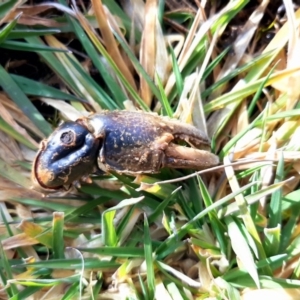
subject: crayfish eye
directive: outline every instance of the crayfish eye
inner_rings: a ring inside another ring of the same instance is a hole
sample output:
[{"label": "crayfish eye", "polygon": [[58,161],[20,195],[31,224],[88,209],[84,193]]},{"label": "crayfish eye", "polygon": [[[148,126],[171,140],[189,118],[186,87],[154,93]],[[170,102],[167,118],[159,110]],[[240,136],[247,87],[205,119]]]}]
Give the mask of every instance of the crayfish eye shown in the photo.
[{"label": "crayfish eye", "polygon": [[70,131],[65,132],[61,134],[60,139],[61,142],[65,145],[69,145],[74,143],[76,139],[76,136],[74,132],[70,130]]}]

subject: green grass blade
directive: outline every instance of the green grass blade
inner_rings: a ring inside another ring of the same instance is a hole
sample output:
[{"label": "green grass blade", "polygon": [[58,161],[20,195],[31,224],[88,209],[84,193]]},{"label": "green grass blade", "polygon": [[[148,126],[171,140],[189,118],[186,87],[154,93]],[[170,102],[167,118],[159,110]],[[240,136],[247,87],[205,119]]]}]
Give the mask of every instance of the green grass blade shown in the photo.
[{"label": "green grass blade", "polygon": [[282,235],[281,231],[281,227],[279,224],[278,226],[270,228],[265,228],[264,233],[265,237],[264,242],[265,246],[264,247],[266,252],[268,256],[271,256],[277,254],[280,246],[281,236]]},{"label": "green grass blade", "polygon": [[34,145],[29,141],[23,135],[18,132],[12,127],[8,124],[0,117],[0,128],[1,130],[9,135],[17,141],[21,143],[29,148],[33,150],[37,150],[37,147]]},{"label": "green grass blade", "polygon": [[[2,243],[0,243],[0,255],[2,263],[1,262],[2,267],[0,270],[0,277],[2,282],[4,286],[8,284],[8,280],[12,280],[13,278],[13,273],[7,257],[5,252],[2,246]],[[15,285],[11,285],[7,290],[8,295],[11,297],[19,292]]]},{"label": "green grass blade", "polygon": [[[74,32],[84,48],[89,57],[92,61],[95,66],[98,70],[110,91],[111,92],[116,103],[118,103],[119,108],[123,108],[123,101],[125,101],[127,97],[126,96],[115,79],[111,76],[109,72],[107,72],[107,68],[101,59],[99,59],[99,55],[95,48],[81,26],[79,25],[77,21],[70,17],[66,16],[67,19]],[[60,0],[59,2],[66,6],[67,6],[67,2],[64,0]]]},{"label": "green grass blade", "polygon": [[[204,73],[203,74],[203,78],[202,76],[201,81],[204,81],[212,72],[216,67],[216,66],[220,64],[224,57],[229,53],[230,49],[230,47],[227,47],[208,65]],[[226,79],[223,83],[230,80],[229,77],[225,76],[217,82],[218,84],[218,86],[222,84],[222,80]],[[238,74],[234,74],[237,69],[236,70],[232,70],[228,76],[229,76],[232,78],[233,78]],[[202,96],[207,96],[209,95],[209,89],[208,89],[203,92]],[[211,88],[210,91],[212,92],[216,89],[217,85],[215,87],[214,84],[210,87],[214,86],[214,88]]]},{"label": "green grass blade", "polygon": [[55,286],[59,284],[64,283],[70,284],[78,281],[80,275],[76,275],[78,274],[71,276],[63,278],[53,279],[16,279],[11,281],[14,283],[19,284],[24,286],[35,287],[45,287],[43,288]]},{"label": "green grass blade", "polygon": [[144,257],[144,250],[143,248],[129,247],[124,247],[118,246],[120,247],[114,247],[107,246],[103,247],[99,247],[95,248],[88,247],[90,248],[78,248],[79,251],[85,252],[92,253],[100,255],[109,256],[113,256],[125,258],[134,257]]},{"label": "green grass blade", "polygon": [[[211,226],[215,234],[223,254],[226,254],[227,248],[227,243],[224,232],[225,234],[226,229],[224,225],[217,216],[217,212],[214,210],[210,210],[208,213],[209,218],[211,223]],[[200,190],[202,195],[202,197],[206,207],[207,208],[211,207],[213,204],[213,202],[209,194],[207,189],[204,184],[200,176],[198,178]]]},{"label": "green grass blade", "polygon": [[269,79],[271,75],[274,71],[277,65],[276,63],[271,69],[265,78],[265,80],[261,82],[261,84],[258,89],[253,98],[249,106],[248,111],[248,116],[251,116],[258,101],[261,97],[260,97],[263,91],[263,89]]},{"label": "green grass blade", "polygon": [[3,48],[11,50],[24,51],[30,51],[30,52],[34,51],[53,52],[69,52],[69,50],[62,49],[58,48],[55,48],[44,45],[42,45],[31,43],[22,42],[10,40],[7,40],[0,44],[0,48]]},{"label": "green grass blade", "polygon": [[58,89],[47,85],[41,82],[37,81],[21,76],[13,74],[9,74],[12,78],[19,86],[25,94],[29,95],[42,97],[56,99],[72,101],[77,101],[86,102],[86,101],[70,94],[65,93]]},{"label": "green grass blade", "polygon": [[52,130],[51,126],[48,123],[34,106],[17,84],[6,71],[1,65],[0,67],[0,85],[3,89],[9,96],[32,122],[47,136],[51,134]]},{"label": "green grass blade", "polygon": [[[78,12],[77,11],[77,16],[80,17],[81,24],[85,29],[85,30],[89,37],[92,42],[101,55],[105,58],[110,66],[131,96],[140,106],[143,110],[148,111],[150,111],[148,107],[140,97],[138,93],[133,86],[129,83],[127,79],[118,67],[117,65],[112,58],[93,31],[91,30],[90,25],[84,17]],[[160,96],[159,93],[158,91],[158,96]]]},{"label": "green grass blade", "polygon": [[157,73],[155,75],[157,84],[161,95],[162,96],[158,99],[162,102],[161,103],[163,109],[164,115],[166,115],[172,118],[173,116],[173,111],[171,107],[167,97],[164,90],[162,83]]},{"label": "green grass blade", "polygon": [[64,238],[63,240],[64,234],[64,214],[60,212],[56,212],[53,214],[52,233],[53,238],[52,240],[53,258],[56,259],[63,259],[64,257]]},{"label": "green grass blade", "polygon": [[[248,205],[251,205],[255,203],[264,197],[271,195],[277,191],[278,189],[282,188],[285,183],[286,182],[279,182],[277,183],[269,186],[263,189],[258,190],[257,192],[251,193],[249,195],[245,196],[245,199]],[[220,209],[218,212],[219,216],[226,216],[239,211],[239,208],[237,203],[231,203],[225,208]],[[252,183],[252,187],[254,187],[257,185],[258,181]]]},{"label": "green grass blade", "polygon": [[30,188],[30,187],[32,184],[30,179],[26,177],[18,170],[10,165],[6,162],[0,158],[0,174],[1,176],[26,188]]},{"label": "green grass blade", "polygon": [[114,222],[113,222],[115,215],[116,212],[117,211],[109,209],[111,210],[105,211],[103,212],[102,217],[102,238],[104,245],[109,247],[116,246],[117,246],[118,240],[116,230],[114,226]]},{"label": "green grass blade", "polygon": [[13,21],[7,24],[6,24],[4,28],[0,30],[0,47],[2,43],[3,43],[10,33],[15,27],[20,16],[21,16],[20,12],[14,19]]},{"label": "green grass blade", "polygon": [[101,272],[98,272],[97,276],[96,277],[97,282],[96,283],[93,287],[92,289],[93,295],[92,294],[93,299],[97,299],[97,298],[100,293],[102,287],[104,283],[104,280]]},{"label": "green grass blade", "polygon": [[141,292],[143,296],[143,298],[139,297],[138,299],[143,300],[147,300],[150,299],[148,300],[152,299],[149,297],[147,288],[145,284],[141,275],[139,274],[138,273],[139,285],[140,283]]},{"label": "green grass blade", "polygon": [[260,283],[259,281],[257,269],[250,249],[246,239],[245,238],[237,223],[233,218],[229,217],[225,218],[225,220],[228,229],[228,234],[231,240],[231,245],[238,258],[240,259],[242,263],[244,268],[248,271],[250,275],[253,279],[258,289],[259,287],[260,289]]},{"label": "green grass blade", "polygon": [[170,202],[176,197],[178,192],[181,188],[181,186],[174,191],[172,192],[170,196],[166,197],[149,216],[148,219],[148,221],[150,224],[156,220],[158,216],[162,214],[167,207]]},{"label": "green grass blade", "polygon": [[[274,55],[274,50],[270,52],[262,55],[239,67],[233,70],[226,76],[214,83],[205,90],[202,92],[201,97],[205,98],[209,96],[212,92],[216,91],[219,87],[223,86],[223,85],[239,75],[240,74],[255,67],[255,66],[260,64]],[[210,66],[212,66],[214,65],[212,65],[213,61]]]},{"label": "green grass blade", "polygon": [[144,214],[144,244],[145,258],[147,269],[147,283],[149,299],[154,299],[155,291],[155,282],[154,263],[153,261],[154,259],[152,251],[152,243],[150,234],[149,225],[146,214]]},{"label": "green grass blade", "polygon": [[207,215],[209,212],[221,207],[235,197],[241,193],[242,193],[254,184],[257,184],[255,183],[251,183],[243,187],[237,192],[232,193],[214,203],[200,212],[194,217],[186,223],[175,233],[169,236],[159,247],[156,251],[157,255],[160,255],[162,251],[163,252],[167,250],[174,241],[178,240],[184,236],[188,231],[193,223]]},{"label": "green grass blade", "polygon": [[[159,90],[156,86],[153,81],[135,56],[130,48],[118,34],[117,32],[113,32],[116,38],[122,47],[126,54],[127,54],[138,73],[146,80],[152,92],[159,101],[162,102],[161,95],[160,91]],[[150,108],[147,108],[147,112],[149,109]]]},{"label": "green grass blade", "polygon": [[177,59],[176,59],[174,51],[172,47],[169,47],[170,51],[172,60],[172,65],[175,78],[175,82],[177,91],[177,94],[180,96],[183,90],[184,86],[184,81],[181,74],[178,64]]},{"label": "green grass blade", "polygon": [[64,294],[61,300],[65,300],[80,299],[78,291],[80,290],[80,282],[74,282],[68,289]]},{"label": "green grass blade", "polygon": [[25,37],[36,36],[42,36],[55,34],[60,33],[60,30],[58,29],[21,29],[21,26],[17,26],[13,29],[15,30],[10,31],[7,37],[7,40],[12,39],[20,39]]},{"label": "green grass blade", "polygon": [[[288,289],[295,288],[299,289],[300,287],[300,280],[287,279],[283,279],[269,276],[265,276],[261,275],[263,276],[259,276],[259,281],[261,288],[268,289]],[[241,288],[256,288],[256,285],[252,278],[249,276],[250,275],[246,273],[238,277],[234,282],[230,282],[234,287]]]},{"label": "green grass blade", "polygon": [[42,289],[42,287],[38,286],[29,286],[31,287],[26,287],[22,290],[10,298],[8,299],[11,300],[29,299],[31,298],[29,297],[33,295]]},{"label": "green grass blade", "polygon": [[[281,226],[282,220],[282,210],[281,205],[282,201],[282,190],[281,188],[277,190],[272,194],[271,199],[269,210],[269,228],[275,227],[279,225],[280,226]],[[275,181],[275,184],[278,183],[282,182],[284,179],[284,163],[283,154],[281,153],[280,159],[277,166]]]},{"label": "green grass blade", "polygon": [[102,215],[102,238],[104,245],[109,246],[116,246],[119,240],[117,236],[116,230],[113,221],[116,211],[116,210],[121,209],[125,207],[134,205],[139,202],[143,200],[144,197],[138,197],[140,198],[135,198],[123,200],[119,204],[104,211]]},{"label": "green grass blade", "polygon": [[[41,51],[38,53],[49,66],[65,84],[69,87],[72,92],[80,98],[84,98],[85,100],[85,97],[81,90],[77,85],[76,82],[69,72],[70,71],[54,54],[54,53],[49,52]],[[41,39],[37,37],[33,36],[31,37],[27,37],[25,38],[27,42],[32,43],[44,45]],[[97,93],[98,89],[96,89],[93,93]],[[99,95],[98,93],[97,96]]]},{"label": "green grass blade", "polygon": [[85,258],[83,262],[82,259],[52,259],[47,261],[43,261],[39,262],[39,261],[31,263],[24,263],[16,265],[11,266],[16,269],[21,268],[23,269],[25,266],[30,267],[37,270],[41,268],[57,269],[62,270],[60,269],[67,270],[81,270],[84,265],[85,270],[86,269],[93,269],[98,268],[96,269],[103,270],[113,268],[117,268],[121,265],[120,264],[116,262],[104,261],[99,260],[99,258]]},{"label": "green grass blade", "polygon": [[[118,106],[104,90],[101,86],[100,87],[92,77],[88,75],[81,65],[80,63],[70,56],[66,56],[66,58],[72,67],[72,69],[76,70],[78,73],[78,78],[82,79],[81,80],[81,83],[84,87],[86,91],[92,99],[99,103],[101,106],[107,109],[113,110],[118,108]],[[119,105],[121,105],[120,102]]]},{"label": "green grass blade", "polygon": [[10,13],[10,9],[11,11],[19,1],[20,2],[19,0],[10,0],[8,1],[7,1],[0,3],[0,19],[1,19],[6,16],[6,15]]}]

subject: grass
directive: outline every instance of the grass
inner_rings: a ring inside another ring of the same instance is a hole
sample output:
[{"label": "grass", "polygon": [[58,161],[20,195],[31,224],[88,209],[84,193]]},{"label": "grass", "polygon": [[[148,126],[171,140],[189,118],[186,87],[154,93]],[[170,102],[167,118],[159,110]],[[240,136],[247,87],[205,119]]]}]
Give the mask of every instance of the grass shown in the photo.
[{"label": "grass", "polygon": [[[298,299],[300,287],[299,192],[299,76],[300,64],[298,59],[300,10],[294,10],[291,1],[284,1],[286,16],[280,19],[273,5],[265,1],[251,6],[247,0],[230,1],[222,6],[203,9],[171,8],[162,1],[132,2],[121,8],[116,1],[91,1],[91,8],[74,2],[69,7],[65,0],[33,6],[24,0],[0,2],[0,50],[25,55],[32,52],[38,54],[37,69],[43,66],[49,71],[46,77],[35,79],[15,71],[18,59],[9,60],[0,66],[0,201],[0,297],[7,299],[204,299]],[[170,116],[194,125],[212,136],[212,150],[220,156],[221,166],[198,172],[165,169],[159,174],[134,177],[114,174],[93,177],[93,182],[68,192],[45,195],[31,188],[30,169],[40,140],[47,137],[61,120],[74,119],[93,111],[136,108]],[[271,39],[263,39],[266,31],[272,33]],[[133,8],[132,3],[140,6]]]}]

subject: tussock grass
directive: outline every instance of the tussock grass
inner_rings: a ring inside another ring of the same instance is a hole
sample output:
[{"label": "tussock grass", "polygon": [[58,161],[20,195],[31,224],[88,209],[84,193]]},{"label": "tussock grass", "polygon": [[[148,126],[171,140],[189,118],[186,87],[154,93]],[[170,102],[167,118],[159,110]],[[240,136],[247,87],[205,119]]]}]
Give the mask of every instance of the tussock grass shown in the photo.
[{"label": "tussock grass", "polygon": [[[68,7],[66,1],[33,5],[24,1],[9,0],[0,4],[0,52],[13,50],[19,53],[37,53],[41,63],[49,68],[49,74],[37,80],[15,72],[17,65],[26,63],[13,58],[0,66],[0,212],[0,297],[10,299],[276,299],[296,299],[300,297],[299,263],[299,175],[300,165],[299,70],[299,34],[300,12],[289,0],[284,2],[285,14],[279,13],[269,0],[251,6],[248,1],[231,1],[217,8],[213,2],[204,7],[193,5],[191,1],[178,7],[171,1],[127,1],[121,6],[115,1],[93,1],[87,6],[73,2]],[[75,120],[80,116],[105,109],[140,109],[170,116],[192,124],[204,131],[212,138],[212,150],[220,156],[220,167],[196,173],[191,171],[165,170],[155,176],[141,175],[136,178],[114,174],[93,177],[93,182],[67,192],[46,195],[31,189],[30,168],[40,140],[47,137],[61,120]],[[36,104],[41,102],[43,111],[54,108],[55,114],[41,113]],[[273,33],[270,39],[263,39],[265,31]]]}]

